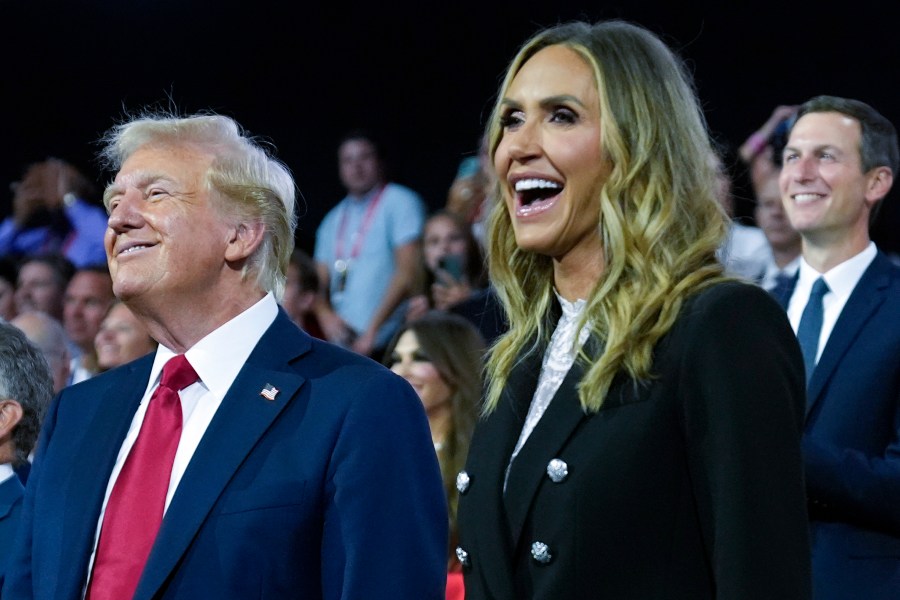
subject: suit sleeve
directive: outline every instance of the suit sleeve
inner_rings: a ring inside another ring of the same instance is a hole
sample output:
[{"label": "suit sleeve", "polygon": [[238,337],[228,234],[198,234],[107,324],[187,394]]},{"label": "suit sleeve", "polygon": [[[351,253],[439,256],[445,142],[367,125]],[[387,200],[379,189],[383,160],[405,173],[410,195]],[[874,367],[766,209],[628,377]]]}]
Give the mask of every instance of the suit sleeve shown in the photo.
[{"label": "suit sleeve", "polygon": [[9,599],[30,598],[34,596],[32,565],[32,544],[34,529],[34,500],[35,490],[39,487],[42,471],[41,467],[46,450],[50,442],[58,411],[61,396],[57,395],[45,417],[35,451],[35,457],[26,488],[17,535],[10,553],[0,592],[0,597]]},{"label": "suit sleeve", "polygon": [[896,440],[888,447],[884,456],[870,456],[858,450],[837,447],[809,437],[804,442],[804,454],[806,462],[811,511],[815,515],[832,520],[836,519],[876,530],[886,530],[893,535],[900,535],[900,445]]},{"label": "suit sleeve", "polygon": [[[875,335],[860,338],[860,350],[848,352],[829,383],[828,395],[821,400],[821,413],[810,417],[816,419],[805,436],[803,446],[808,491],[813,517],[840,521],[900,537],[900,333],[889,334],[893,326],[887,325]],[[890,319],[900,319],[896,312]]]},{"label": "suit sleeve", "polygon": [[801,599],[811,597],[807,518],[800,447],[805,400],[803,367],[799,349],[783,311],[762,290],[742,285],[725,285],[705,295],[687,316],[686,346],[681,361],[681,399],[691,479],[706,546],[716,581],[717,599]]},{"label": "suit sleeve", "polygon": [[406,382],[387,372],[380,372],[367,381],[358,382],[359,388],[343,421],[329,466],[322,546],[322,581],[323,597],[331,600],[356,598],[426,600],[443,598],[446,574],[448,519],[445,498],[436,457],[420,400]]}]

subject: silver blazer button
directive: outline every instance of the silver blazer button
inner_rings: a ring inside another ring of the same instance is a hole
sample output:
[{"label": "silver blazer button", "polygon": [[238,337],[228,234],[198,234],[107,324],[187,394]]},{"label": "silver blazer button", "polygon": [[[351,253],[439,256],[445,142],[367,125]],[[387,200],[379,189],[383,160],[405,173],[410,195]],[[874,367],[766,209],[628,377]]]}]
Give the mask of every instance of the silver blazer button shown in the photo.
[{"label": "silver blazer button", "polygon": [[547,469],[547,473],[550,479],[555,483],[560,483],[566,479],[568,475],[568,467],[566,462],[557,458],[553,458],[548,464]]},{"label": "silver blazer button", "polygon": [[471,566],[470,565],[469,553],[462,548],[458,546],[455,551],[457,557],[460,563],[465,567]]},{"label": "silver blazer button", "polygon": [[552,554],[550,553],[549,548],[545,543],[536,540],[531,547],[531,553],[534,560],[539,563],[544,564],[549,563],[552,558]]},{"label": "silver blazer button", "polygon": [[470,482],[470,478],[468,474],[465,470],[461,470],[458,474],[456,478],[456,488],[460,494],[465,494],[469,488]]}]

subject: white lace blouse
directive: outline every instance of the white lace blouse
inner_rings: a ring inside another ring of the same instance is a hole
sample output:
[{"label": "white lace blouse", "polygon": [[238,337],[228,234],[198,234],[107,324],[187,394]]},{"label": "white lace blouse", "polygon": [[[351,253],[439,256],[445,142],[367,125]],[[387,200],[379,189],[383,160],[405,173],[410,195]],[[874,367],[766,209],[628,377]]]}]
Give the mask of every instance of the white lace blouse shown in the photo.
[{"label": "white lace blouse", "polygon": [[[562,309],[562,315],[551,337],[549,345],[544,355],[538,383],[526,417],[524,425],[507,467],[507,476],[511,465],[545,412],[575,360],[578,351],[585,342],[589,334],[589,327],[584,327],[577,334],[577,345],[575,342],[577,325],[587,303],[583,298],[571,303],[557,294],[556,295]],[[504,490],[507,485],[504,480]]]}]

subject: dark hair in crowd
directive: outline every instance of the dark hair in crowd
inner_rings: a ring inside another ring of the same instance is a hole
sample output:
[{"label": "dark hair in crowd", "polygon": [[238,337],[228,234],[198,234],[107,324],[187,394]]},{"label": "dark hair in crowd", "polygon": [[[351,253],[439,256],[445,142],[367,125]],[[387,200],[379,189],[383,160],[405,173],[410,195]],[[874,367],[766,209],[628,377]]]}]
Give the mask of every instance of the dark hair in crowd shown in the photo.
[{"label": "dark hair in crowd", "polygon": [[74,275],[76,270],[72,262],[61,254],[49,254],[30,256],[22,260],[20,264],[19,270],[26,265],[34,263],[45,265],[51,269],[55,280],[59,287],[64,290]]},{"label": "dark hair in crowd", "polygon": [[11,399],[17,401],[22,408],[22,417],[13,432],[17,464],[25,462],[36,441],[42,420],[53,395],[53,379],[48,364],[40,350],[26,338],[25,334],[17,328],[0,320],[0,399]]},{"label": "dark hair in crowd", "polygon": [[291,255],[289,263],[297,267],[301,291],[319,292],[320,282],[319,277],[313,260],[308,254],[301,250],[295,249]]}]

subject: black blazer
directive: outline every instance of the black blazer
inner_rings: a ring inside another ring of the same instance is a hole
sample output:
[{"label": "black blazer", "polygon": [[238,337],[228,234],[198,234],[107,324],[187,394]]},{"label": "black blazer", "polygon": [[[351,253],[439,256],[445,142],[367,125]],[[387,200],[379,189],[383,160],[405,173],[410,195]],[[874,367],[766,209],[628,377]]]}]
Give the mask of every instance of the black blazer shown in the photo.
[{"label": "black blazer", "polygon": [[[542,355],[532,352],[514,370],[497,409],[476,427],[466,469],[470,482],[459,503],[460,547],[468,565],[464,568],[467,599],[582,598],[693,600],[716,598],[757,600],[806,599],[810,594],[807,524],[800,449],[804,402],[804,374],[800,352],[785,315],[764,291],[741,283],[725,283],[708,288],[686,303],[672,330],[656,345],[652,380],[641,385],[622,375],[615,380],[600,412],[585,415],[574,390],[584,370],[576,363],[510,470],[506,493],[502,493],[503,477],[536,386]],[[555,458],[566,463],[567,476],[549,475],[548,465]]]}]

